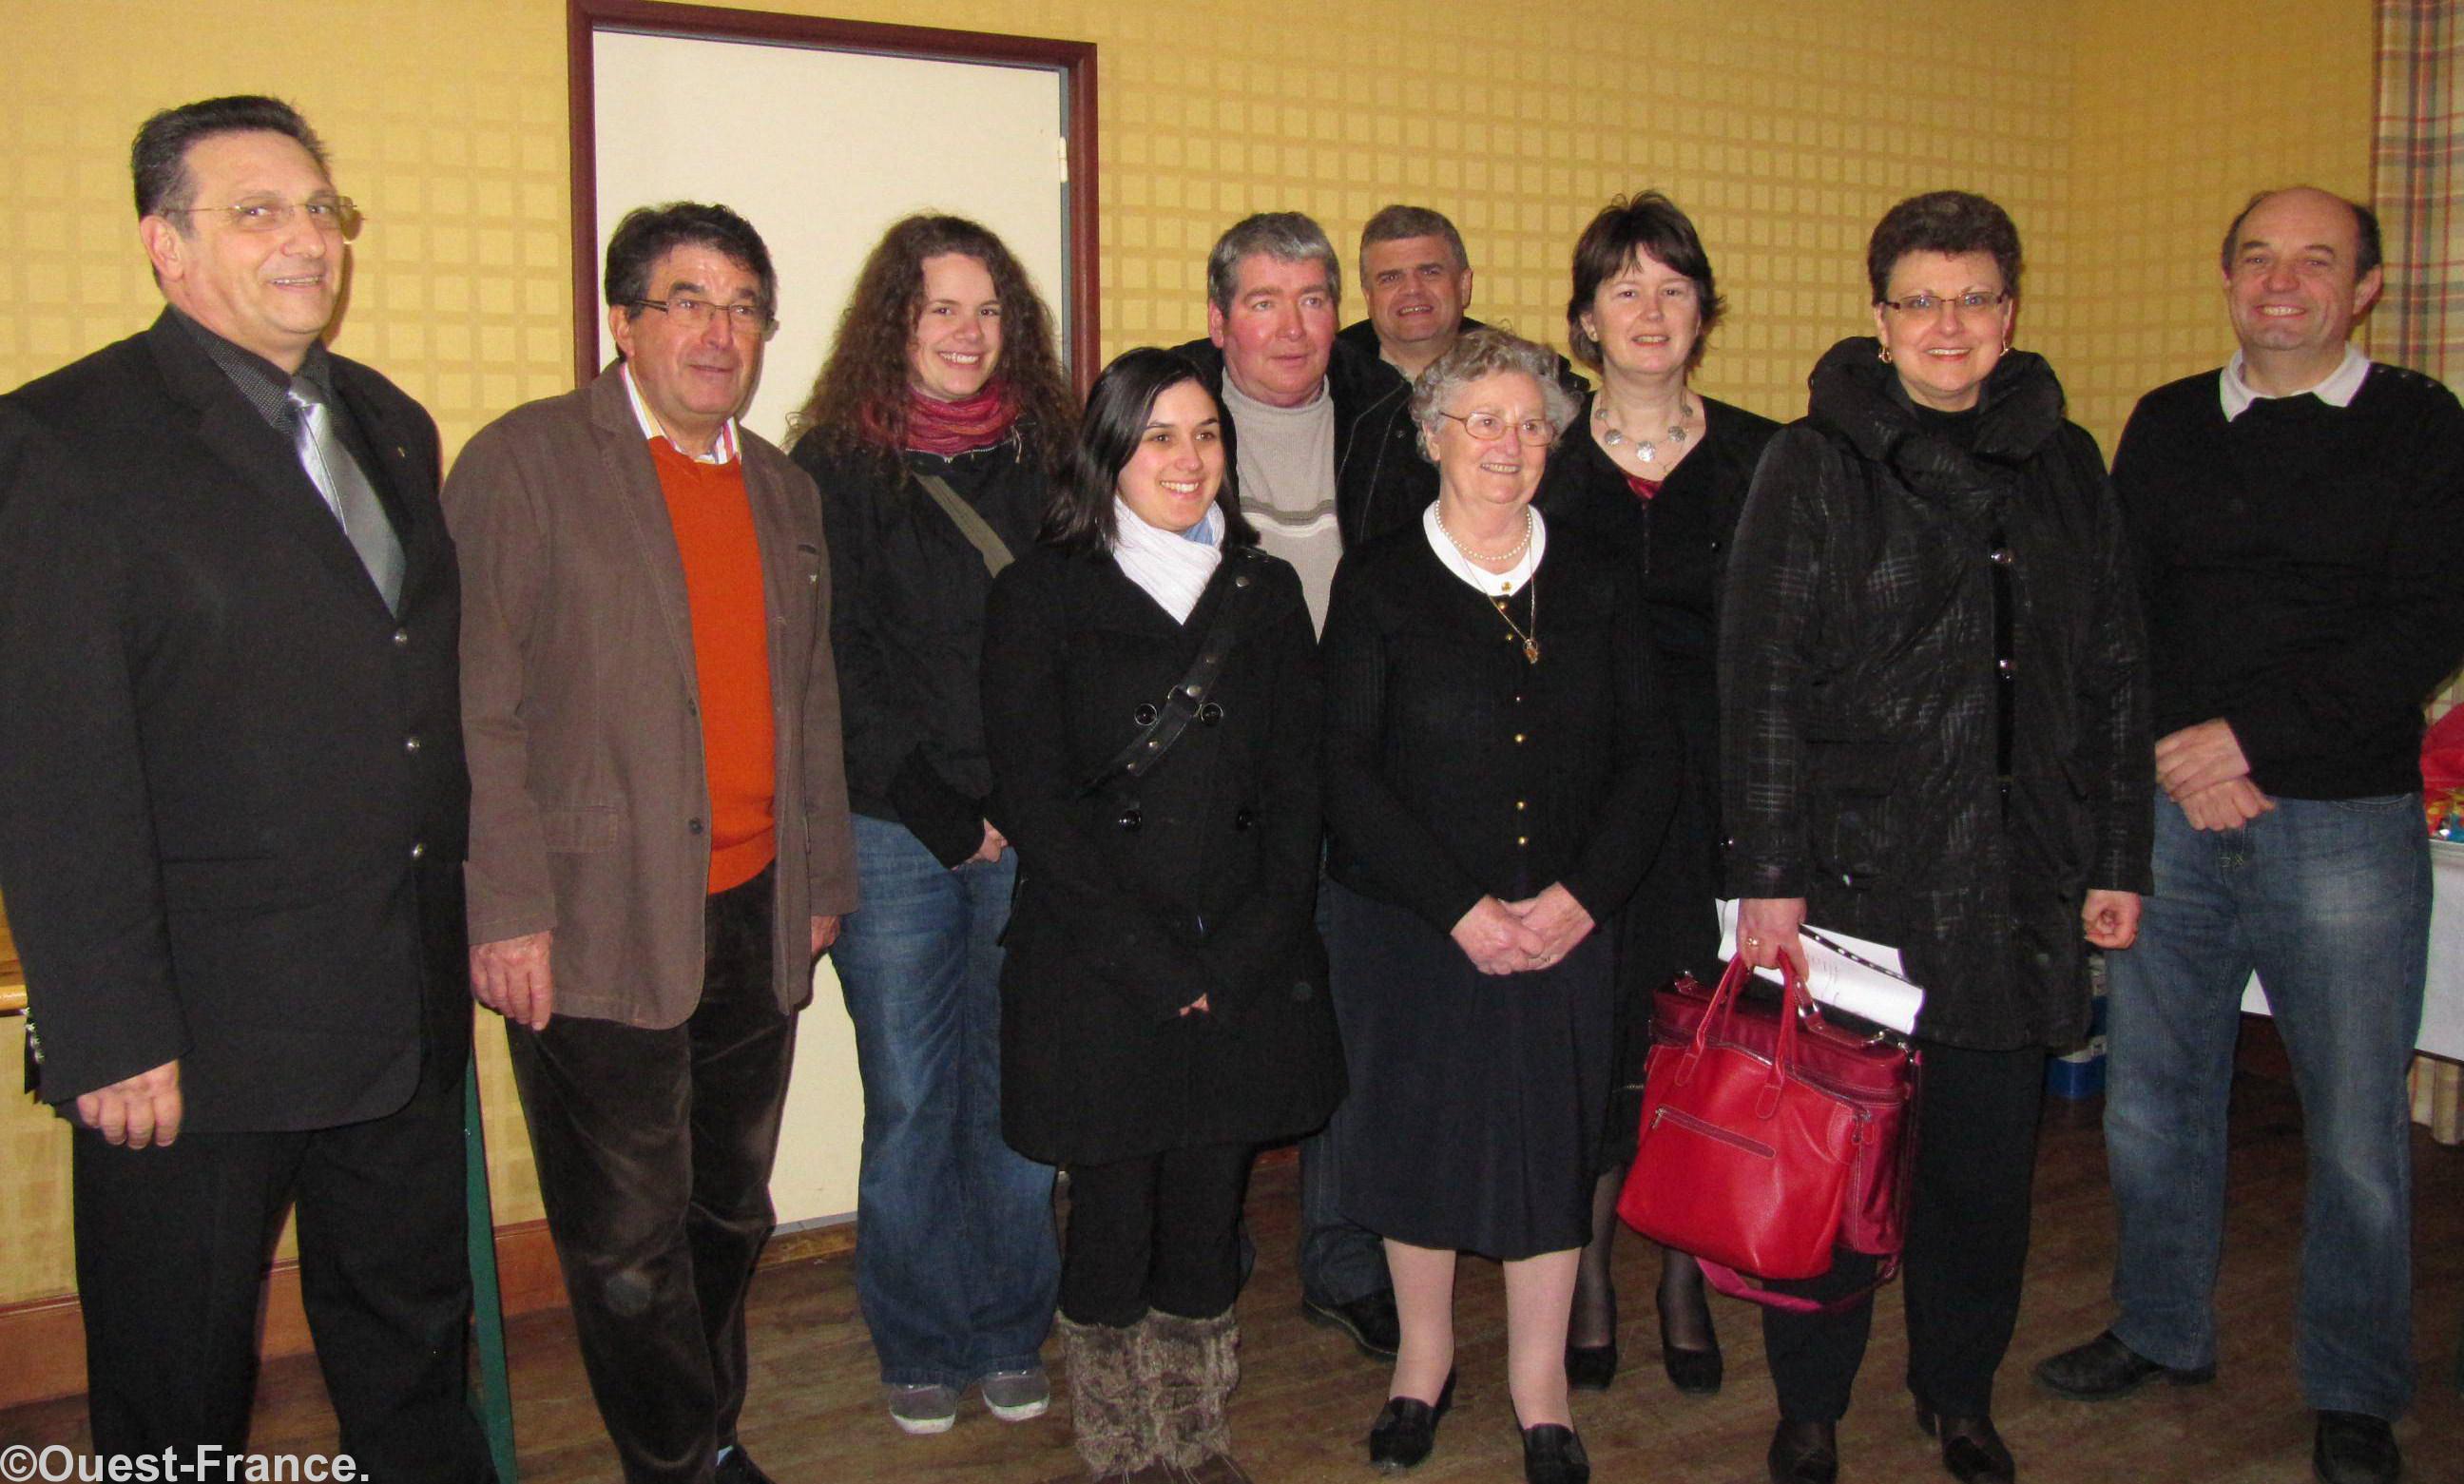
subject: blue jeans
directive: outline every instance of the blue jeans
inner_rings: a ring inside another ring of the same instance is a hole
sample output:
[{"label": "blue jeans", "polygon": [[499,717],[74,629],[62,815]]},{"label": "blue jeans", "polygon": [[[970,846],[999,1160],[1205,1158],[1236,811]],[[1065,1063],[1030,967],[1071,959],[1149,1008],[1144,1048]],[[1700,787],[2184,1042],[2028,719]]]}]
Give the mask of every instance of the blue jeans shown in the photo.
[{"label": "blue jeans", "polygon": [[2114,1333],[2135,1352],[2173,1368],[2211,1366],[2217,1354],[2212,1298],[2223,1239],[2228,1107],[2241,993],[2255,968],[2294,1070],[2309,1158],[2297,1350],[2307,1406],[2394,1419],[2409,1399],[2411,1199],[2407,1071],[2422,1014],[2431,898],[2430,857],[2417,795],[2337,801],[2277,800],[2277,808],[2233,831],[2197,831],[2170,801],[2158,797],[2153,896],[2146,899],[2137,946],[2109,956],[2109,1081],[2104,1123],[2120,1226]]},{"label": "blue jeans", "polygon": [[1002,1140],[1000,1101],[1000,937],[1008,915],[1017,856],[946,869],[904,826],[860,815],[852,822],[863,906],[848,916],[832,956],[854,1029],[865,1107],[858,1212],[857,1294],[888,1385],[943,1384],[961,1390],[989,1372],[1034,1367],[1057,1303],[1059,1257],[1052,1207],[1054,1169],[1016,1154]]}]

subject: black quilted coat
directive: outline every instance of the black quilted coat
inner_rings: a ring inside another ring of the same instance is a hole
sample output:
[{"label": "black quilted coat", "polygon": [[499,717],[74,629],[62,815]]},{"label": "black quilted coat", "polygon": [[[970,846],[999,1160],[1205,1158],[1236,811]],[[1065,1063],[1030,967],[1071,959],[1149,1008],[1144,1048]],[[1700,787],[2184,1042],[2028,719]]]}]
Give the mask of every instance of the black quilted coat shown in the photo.
[{"label": "black quilted coat", "polygon": [[1723,593],[1719,656],[1727,888],[1741,897],[1808,897],[1808,921],[1897,945],[1928,996],[1917,1029],[1927,1038],[1982,1051],[2071,1045],[2086,1033],[2088,1006],[2079,904],[2088,888],[2148,891],[2153,767],[2140,622],[2116,503],[2092,438],[2062,417],[2063,392],[2041,357],[2009,351],[1989,376],[1969,439],[1956,440],[1911,407],[1873,339],[1837,344],[1811,375],[1811,414],[1778,433],[1759,466],[1736,537]]}]

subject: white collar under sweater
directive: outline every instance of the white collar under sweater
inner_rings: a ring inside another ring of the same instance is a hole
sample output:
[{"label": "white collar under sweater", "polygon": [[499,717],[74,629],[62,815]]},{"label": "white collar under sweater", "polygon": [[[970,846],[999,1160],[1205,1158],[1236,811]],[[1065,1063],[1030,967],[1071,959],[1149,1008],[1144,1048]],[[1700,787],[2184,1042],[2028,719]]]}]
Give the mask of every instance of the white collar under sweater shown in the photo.
[{"label": "white collar under sweater", "polygon": [[[2339,408],[2348,408],[2365,384],[2371,362],[2348,343],[2338,367],[2315,387],[2289,395],[2312,395],[2327,405]],[[2230,423],[2263,396],[2249,386],[2246,378],[2244,354],[2237,349],[2218,378],[2223,413]]]},{"label": "white collar under sweater", "polygon": [[1114,501],[1115,532],[1111,551],[1122,571],[1179,623],[1185,623],[1223,556],[1221,548],[1225,519],[1220,506],[1210,505],[1203,520],[1185,532],[1174,532],[1150,524],[1116,494]]}]

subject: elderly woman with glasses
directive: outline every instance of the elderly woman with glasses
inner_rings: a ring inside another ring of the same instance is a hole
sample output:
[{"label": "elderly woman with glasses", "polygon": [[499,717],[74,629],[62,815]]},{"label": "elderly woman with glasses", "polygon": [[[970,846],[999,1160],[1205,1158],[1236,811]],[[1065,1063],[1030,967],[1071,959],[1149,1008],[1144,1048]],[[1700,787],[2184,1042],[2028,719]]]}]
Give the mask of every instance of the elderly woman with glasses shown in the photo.
[{"label": "elderly woman with glasses", "polygon": [[[1742,898],[1739,952],[1758,966],[1803,961],[1807,922],[1896,946],[1926,996],[1914,1030],[1925,1062],[1904,1260],[1910,1385],[1919,1425],[1940,1438],[1944,1466],[1960,1480],[2011,1480],[2016,1469],[1990,1416],[1993,1381],[2015,1322],[2028,1239],[2030,1188],[2047,1051],[2084,1039],[2090,1011],[2084,946],[2127,947],[2148,882],[2153,771],[2139,623],[2115,500],[2093,439],[2063,418],[2063,392],[2041,357],[2013,348],[2021,264],[2017,231],[1998,205],[1966,192],[1938,191],[1901,202],[1875,228],[1866,256],[1878,337],[1841,341],[1811,373],[1810,415],[1779,432],[1757,468],[1725,580],[1719,662],[1728,882]],[[1820,1484],[1837,1476],[1837,1433],[1870,1328],[1874,1259],[1843,1251],[1828,1274],[1790,1290],[1841,1306],[1826,1314],[1766,1310],[1765,1336],[1781,1414],[1767,1461],[1780,1484]]]},{"label": "elderly woman with glasses", "polygon": [[1419,377],[1411,403],[1422,452],[1438,469],[1441,495],[1417,523],[1350,552],[1338,571],[1324,639],[1331,972],[1353,1092],[1341,1126],[1344,1214],[1385,1238],[1402,1334],[1389,1399],[1368,1439],[1373,1464],[1406,1469],[1427,1457],[1453,1389],[1452,1292],[1459,1251],[1503,1260],[1508,1315],[1508,1382],[1530,1480],[1573,1484],[1590,1475],[1570,1414],[1563,1355],[1577,1259],[1589,1234],[1594,1166],[1611,1086],[1615,994],[1611,947],[1595,927],[1615,917],[1639,878],[1669,819],[1679,758],[1632,572],[1575,543],[1556,543],[1530,502],[1555,437],[1576,411],[1544,348],[1490,329],[1465,335]]}]

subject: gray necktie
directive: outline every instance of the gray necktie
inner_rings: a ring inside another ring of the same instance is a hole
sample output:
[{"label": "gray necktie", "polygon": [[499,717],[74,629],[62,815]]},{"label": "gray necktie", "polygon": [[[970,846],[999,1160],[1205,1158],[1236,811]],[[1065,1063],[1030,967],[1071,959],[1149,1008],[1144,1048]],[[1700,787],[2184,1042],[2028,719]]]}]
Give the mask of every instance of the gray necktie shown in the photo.
[{"label": "gray necktie", "polygon": [[330,410],[318,388],[304,378],[295,377],[287,395],[295,410],[294,438],[302,466],[341,524],[390,611],[398,608],[405,567],[405,556],[399,540],[363,471],[334,431]]}]

